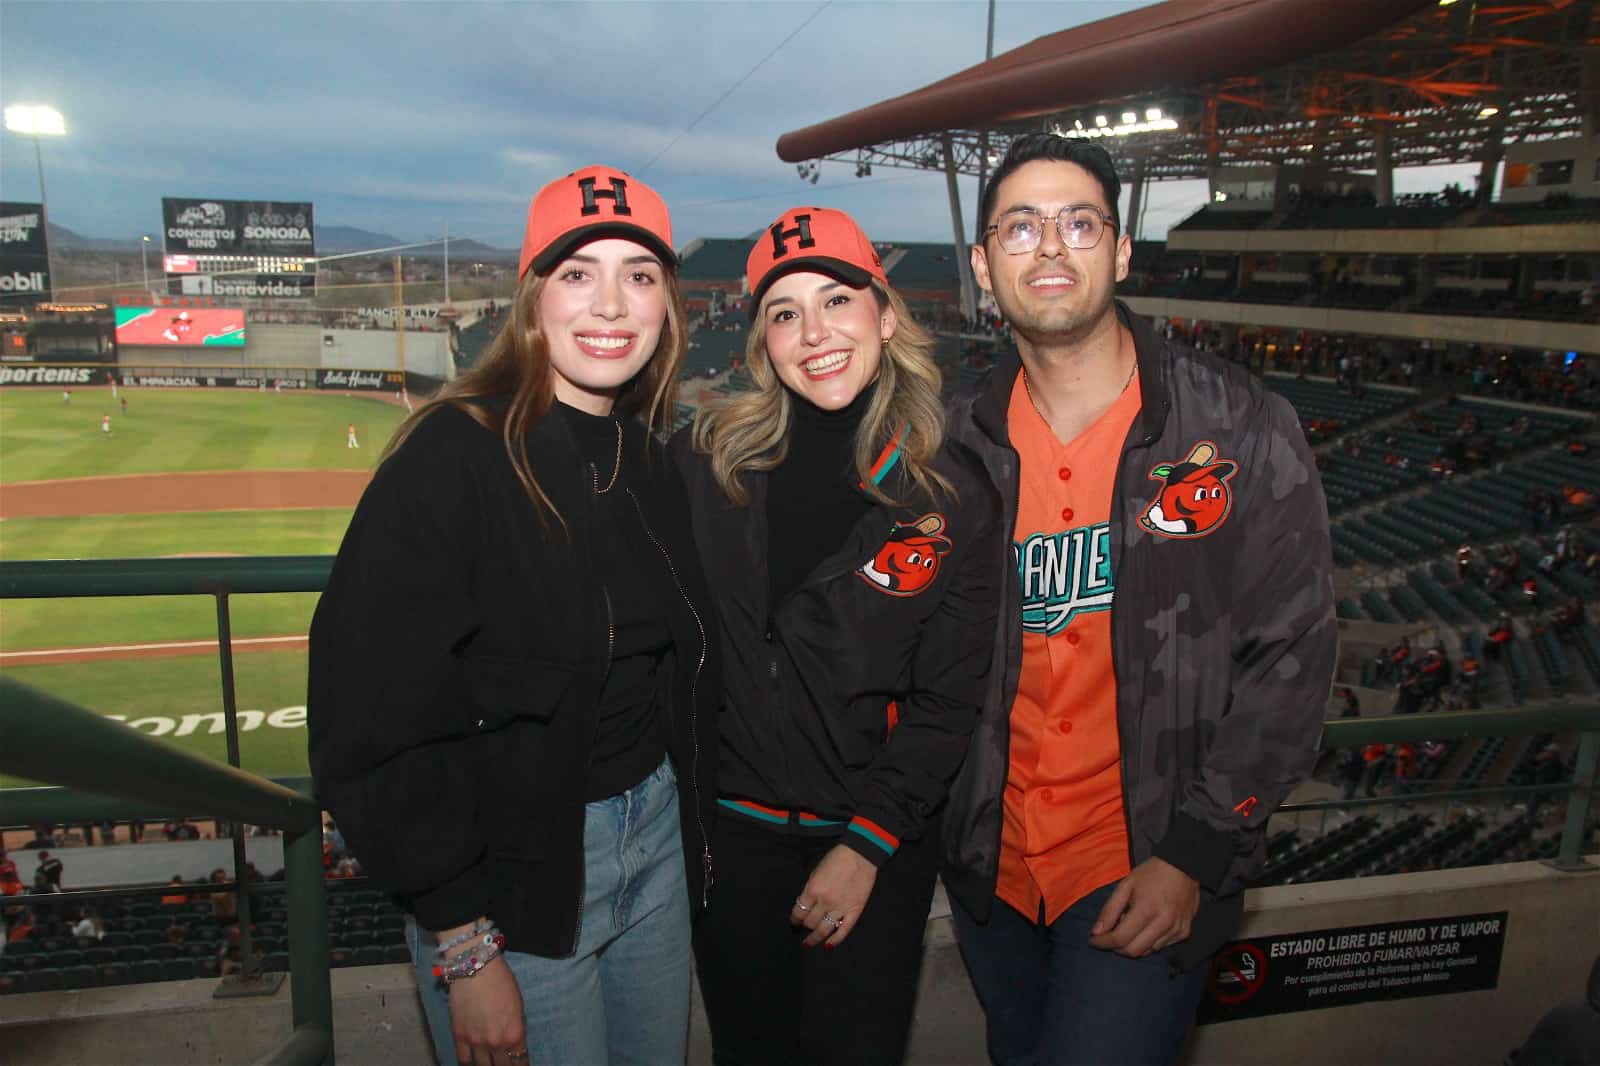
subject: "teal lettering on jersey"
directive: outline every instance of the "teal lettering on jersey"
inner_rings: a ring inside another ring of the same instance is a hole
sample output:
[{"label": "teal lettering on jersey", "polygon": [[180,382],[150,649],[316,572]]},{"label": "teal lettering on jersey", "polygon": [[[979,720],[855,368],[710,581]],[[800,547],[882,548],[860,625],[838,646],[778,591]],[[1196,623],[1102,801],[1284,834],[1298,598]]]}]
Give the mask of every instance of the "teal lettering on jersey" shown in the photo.
[{"label": "teal lettering on jersey", "polygon": [[1109,522],[1051,534],[1035,533],[1012,547],[1022,589],[1022,623],[1025,632],[1052,635],[1060,632],[1079,614],[1110,610],[1113,601],[1114,583],[1111,566]]}]

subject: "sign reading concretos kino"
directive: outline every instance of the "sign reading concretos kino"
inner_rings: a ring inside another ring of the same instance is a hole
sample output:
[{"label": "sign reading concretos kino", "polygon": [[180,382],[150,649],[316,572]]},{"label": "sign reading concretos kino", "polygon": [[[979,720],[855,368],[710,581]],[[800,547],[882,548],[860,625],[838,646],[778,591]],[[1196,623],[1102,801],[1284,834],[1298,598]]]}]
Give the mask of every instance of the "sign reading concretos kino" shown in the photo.
[{"label": "sign reading concretos kino", "polygon": [[163,216],[163,239],[166,253],[251,256],[315,256],[313,209],[312,203],[170,198],[162,200]]}]

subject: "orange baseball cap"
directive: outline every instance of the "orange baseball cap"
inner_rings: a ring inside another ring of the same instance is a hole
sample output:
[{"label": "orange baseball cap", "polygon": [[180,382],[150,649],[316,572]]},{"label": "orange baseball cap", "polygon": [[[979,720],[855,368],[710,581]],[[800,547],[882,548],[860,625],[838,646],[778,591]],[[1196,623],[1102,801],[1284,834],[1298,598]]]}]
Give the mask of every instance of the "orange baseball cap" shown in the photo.
[{"label": "orange baseball cap", "polygon": [[830,275],[855,288],[864,288],[873,277],[887,286],[887,279],[879,256],[868,237],[848,214],[837,210],[812,206],[790,208],[757,240],[748,257],[746,283],[753,297],[753,306],[757,308],[766,289],[782,275],[799,270],[812,270]]},{"label": "orange baseball cap", "polygon": [[596,165],[577,170],[544,186],[532,200],[519,259],[519,280],[530,270],[544,274],[584,242],[602,237],[620,237],[641,242],[659,254],[670,269],[679,263],[673,250],[669,212],[661,196],[647,185],[616,168]]}]

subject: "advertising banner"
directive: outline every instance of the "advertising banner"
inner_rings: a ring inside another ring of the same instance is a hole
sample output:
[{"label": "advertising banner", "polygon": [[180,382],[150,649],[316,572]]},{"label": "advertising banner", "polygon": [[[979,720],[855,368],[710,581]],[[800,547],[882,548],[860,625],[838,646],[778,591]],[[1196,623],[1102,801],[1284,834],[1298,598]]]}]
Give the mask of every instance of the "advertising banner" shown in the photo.
[{"label": "advertising banner", "polygon": [[1508,915],[1506,911],[1346,927],[1253,938],[1228,945],[1216,956],[1198,1016],[1201,1024],[1378,1001],[1458,993],[1497,988]]},{"label": "advertising banner", "polygon": [[182,292],[187,294],[267,298],[310,298],[315,292],[315,233],[313,207],[311,203],[178,198],[162,199],[164,260],[169,278],[183,276]]},{"label": "advertising banner", "polygon": [[68,386],[108,383],[110,371],[104,366],[68,365],[0,365],[0,386],[11,385],[45,385]]},{"label": "advertising banner", "polygon": [[273,376],[242,376],[220,375],[207,371],[196,372],[180,368],[135,368],[123,371],[118,377],[122,385],[136,387],[173,388],[227,388],[281,391],[285,389],[308,389],[311,383],[301,379],[286,379]]},{"label": "advertising banner", "polygon": [[317,387],[327,389],[344,389],[370,391],[400,391],[404,386],[404,375],[398,371],[381,371],[338,369],[322,369],[317,372]]},{"label": "advertising banner", "polygon": [[0,202],[0,307],[30,307],[46,299],[51,291],[47,247],[47,237],[44,226],[42,204],[21,202]]},{"label": "advertising banner", "polygon": [[244,347],[246,343],[245,312],[241,309],[146,307],[116,307],[115,312],[117,342],[119,346]]}]

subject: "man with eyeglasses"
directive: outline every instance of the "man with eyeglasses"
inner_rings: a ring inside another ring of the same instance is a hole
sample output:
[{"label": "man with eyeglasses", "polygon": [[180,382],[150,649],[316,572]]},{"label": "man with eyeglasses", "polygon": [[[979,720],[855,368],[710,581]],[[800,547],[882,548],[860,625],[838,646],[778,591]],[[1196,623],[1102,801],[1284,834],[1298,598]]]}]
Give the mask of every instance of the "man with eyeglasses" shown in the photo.
[{"label": "man with eyeglasses", "polygon": [[1011,327],[1017,348],[950,406],[949,432],[979,453],[1004,508],[1018,581],[1007,584],[986,706],[945,815],[945,872],[963,955],[987,1017],[989,1054],[996,1063],[1166,1063],[1178,1056],[1193,1021],[1212,955],[1238,930],[1244,888],[1263,866],[1266,818],[1312,767],[1336,653],[1328,516],[1316,469],[1293,409],[1244,369],[1164,338],[1114,297],[1134,248],[1118,214],[1119,181],[1111,159],[1098,144],[1042,134],[1017,138],[983,193],[980,238],[971,253],[975,274]]}]

